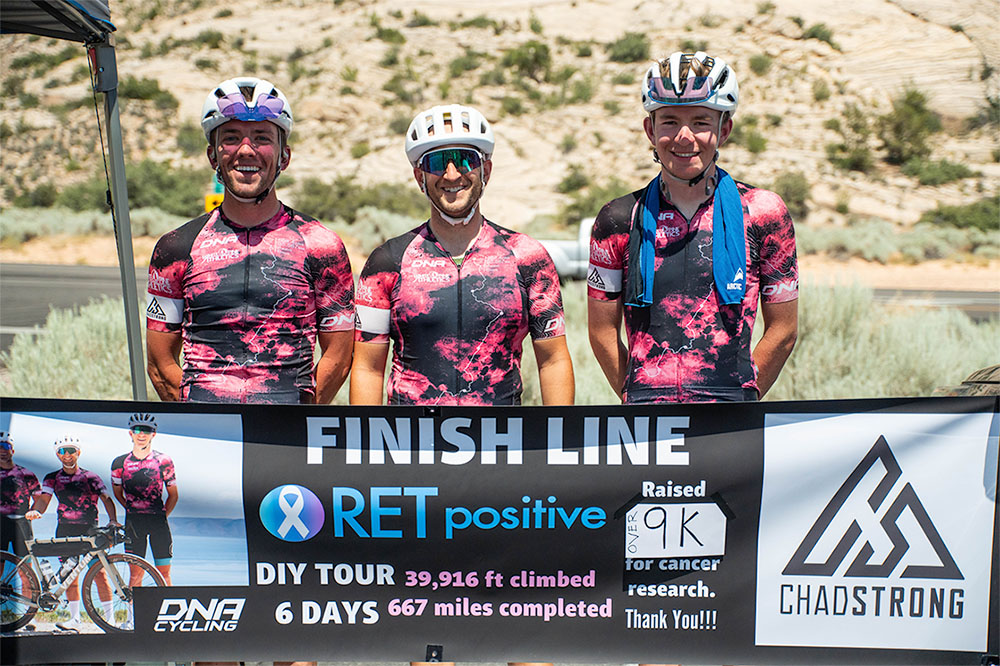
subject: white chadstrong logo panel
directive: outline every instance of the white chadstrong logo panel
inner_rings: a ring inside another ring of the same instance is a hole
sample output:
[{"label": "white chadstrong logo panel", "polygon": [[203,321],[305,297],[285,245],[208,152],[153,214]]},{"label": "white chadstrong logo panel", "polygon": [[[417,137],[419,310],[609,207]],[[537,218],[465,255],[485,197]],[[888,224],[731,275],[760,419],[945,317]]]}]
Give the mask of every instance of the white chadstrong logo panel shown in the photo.
[{"label": "white chadstrong logo panel", "polygon": [[764,480],[758,542],[756,644],[764,646],[856,647],[985,651],[987,638],[989,577],[995,499],[996,451],[988,451],[991,414],[881,414],[766,416]]}]

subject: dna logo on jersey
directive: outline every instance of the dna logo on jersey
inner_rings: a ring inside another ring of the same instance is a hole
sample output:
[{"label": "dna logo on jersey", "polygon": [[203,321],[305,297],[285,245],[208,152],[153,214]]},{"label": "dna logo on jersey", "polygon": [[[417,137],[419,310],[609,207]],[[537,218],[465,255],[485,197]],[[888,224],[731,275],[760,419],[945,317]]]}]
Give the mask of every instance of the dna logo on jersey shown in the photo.
[{"label": "dna logo on jersey", "polygon": [[301,542],[312,538],[321,530],[325,521],[325,512],[321,501],[312,491],[305,487],[293,484],[287,484],[272,489],[261,501],[259,513],[263,525],[274,537],[289,542]]},{"label": "dna logo on jersey", "polygon": [[756,641],[758,645],[986,650],[989,600],[988,596],[995,490],[987,475],[989,414],[898,414],[794,415],[768,415],[765,433],[765,466],[759,535]]}]

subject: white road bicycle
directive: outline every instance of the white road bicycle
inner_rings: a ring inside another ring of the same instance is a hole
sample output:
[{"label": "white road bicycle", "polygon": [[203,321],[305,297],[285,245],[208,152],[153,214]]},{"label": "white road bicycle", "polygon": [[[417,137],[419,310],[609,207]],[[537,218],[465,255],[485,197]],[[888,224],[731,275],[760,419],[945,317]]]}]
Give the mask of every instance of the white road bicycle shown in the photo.
[{"label": "white road bicycle", "polygon": [[[87,615],[105,632],[131,631],[133,621],[133,592],[136,587],[164,586],[165,582],[159,571],[147,560],[129,553],[107,553],[111,548],[128,541],[124,528],[114,523],[104,527],[95,527],[85,536],[44,539],[24,538],[28,554],[21,558],[7,551],[0,551],[2,570],[0,574],[0,632],[9,633],[27,625],[38,611],[51,612],[61,605],[60,598],[74,580],[82,574],[81,597]],[[38,557],[77,557],[76,564],[48,576]],[[23,516],[12,515],[20,527]]]}]

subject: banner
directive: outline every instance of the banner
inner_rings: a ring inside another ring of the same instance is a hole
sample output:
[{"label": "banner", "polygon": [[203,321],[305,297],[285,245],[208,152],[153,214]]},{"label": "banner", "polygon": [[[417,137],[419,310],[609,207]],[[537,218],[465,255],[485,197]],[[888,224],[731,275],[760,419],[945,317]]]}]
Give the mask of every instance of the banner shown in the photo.
[{"label": "banner", "polygon": [[[60,630],[70,612],[62,596],[41,606],[26,625],[2,635],[3,662],[235,660],[407,661],[423,659],[428,645],[442,646],[447,661],[494,661],[733,663],[978,663],[998,651],[997,402],[993,397],[638,407],[494,408],[239,406],[4,399],[0,425],[15,440],[12,461],[42,479],[63,467],[52,443],[65,436],[80,438],[79,466],[99,476],[112,497],[136,483],[173,488],[178,500],[168,518],[172,557],[136,552],[172,582],[161,587],[149,571],[125,603],[89,570],[103,568],[98,558],[79,573],[86,607],[75,630]],[[160,477],[117,484],[112,470],[134,446],[126,423],[134,411],[153,414]],[[5,554],[2,620],[10,630],[30,575],[13,576],[17,559]],[[55,534],[58,490],[46,513],[31,526],[39,543]],[[119,522],[140,524],[136,503],[127,496],[115,504]],[[130,580],[141,568],[120,559],[112,563]],[[101,525],[107,508],[98,500]]]}]

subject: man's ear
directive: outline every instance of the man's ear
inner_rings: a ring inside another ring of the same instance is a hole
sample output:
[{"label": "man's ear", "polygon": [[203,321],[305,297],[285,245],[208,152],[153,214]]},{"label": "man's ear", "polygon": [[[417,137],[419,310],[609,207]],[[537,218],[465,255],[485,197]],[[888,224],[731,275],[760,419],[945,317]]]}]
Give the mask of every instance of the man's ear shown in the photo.
[{"label": "man's ear", "polygon": [[216,157],[214,145],[207,145],[206,151],[207,157],[213,170],[218,169],[218,165]]},{"label": "man's ear", "polygon": [[291,156],[291,147],[285,146],[282,151],[282,157],[281,162],[279,166],[279,171],[283,171],[288,168],[290,162]]},{"label": "man's ear", "polygon": [[414,177],[420,188],[421,192],[426,193],[426,185],[424,173],[422,170],[417,167],[413,167],[413,173]]}]

